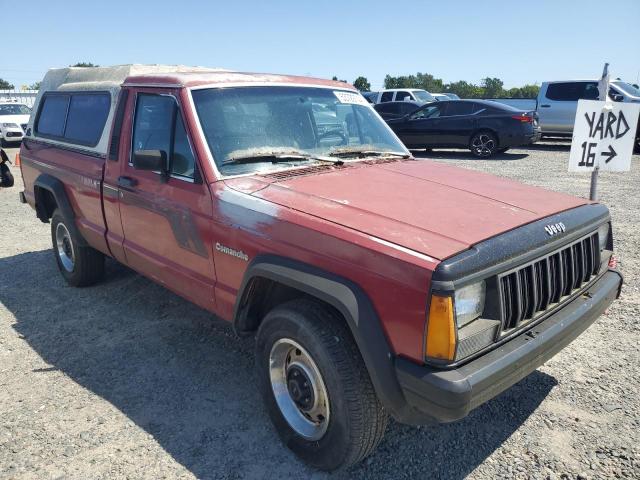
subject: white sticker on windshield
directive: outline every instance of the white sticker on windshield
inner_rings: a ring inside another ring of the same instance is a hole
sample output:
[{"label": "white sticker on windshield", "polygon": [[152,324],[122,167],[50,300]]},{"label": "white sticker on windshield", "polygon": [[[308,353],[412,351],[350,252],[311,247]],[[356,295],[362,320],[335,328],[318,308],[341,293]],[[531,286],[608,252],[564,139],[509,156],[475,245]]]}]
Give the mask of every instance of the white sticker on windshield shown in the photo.
[{"label": "white sticker on windshield", "polygon": [[333,91],[334,94],[341,103],[354,104],[362,105],[367,106],[368,102],[359,94],[350,92],[340,91]]}]

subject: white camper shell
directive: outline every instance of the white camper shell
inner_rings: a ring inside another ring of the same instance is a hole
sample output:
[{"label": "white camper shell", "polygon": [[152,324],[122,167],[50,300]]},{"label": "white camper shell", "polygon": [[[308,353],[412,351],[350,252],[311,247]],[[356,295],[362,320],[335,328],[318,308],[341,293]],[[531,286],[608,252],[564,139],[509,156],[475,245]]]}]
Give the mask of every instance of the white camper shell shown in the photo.
[{"label": "white camper shell", "polygon": [[[38,115],[43,95],[53,92],[100,92],[109,94],[111,105],[103,131],[96,145],[74,145],[74,147],[101,156],[106,156],[109,144],[109,137],[120,90],[122,85],[128,77],[149,74],[181,73],[192,72],[220,72],[229,70],[214,68],[185,66],[181,65],[148,65],[132,64],[106,67],[73,67],[54,69],[49,70],[43,79],[27,126],[25,138],[36,141],[40,140],[35,128],[34,122]],[[63,146],[68,145],[64,140],[47,137],[45,142]]]}]

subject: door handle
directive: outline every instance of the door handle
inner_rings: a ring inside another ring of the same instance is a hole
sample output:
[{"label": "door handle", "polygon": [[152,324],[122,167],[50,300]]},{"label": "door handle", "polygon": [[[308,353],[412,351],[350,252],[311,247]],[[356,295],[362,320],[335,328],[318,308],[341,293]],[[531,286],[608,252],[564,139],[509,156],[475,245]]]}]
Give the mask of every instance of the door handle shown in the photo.
[{"label": "door handle", "polygon": [[138,183],[139,182],[135,179],[130,177],[124,176],[120,176],[118,179],[117,183],[119,187],[130,188],[135,187]]},{"label": "door handle", "polygon": [[552,106],[548,104],[543,104],[541,105],[540,106],[540,107],[545,108],[549,108]]}]

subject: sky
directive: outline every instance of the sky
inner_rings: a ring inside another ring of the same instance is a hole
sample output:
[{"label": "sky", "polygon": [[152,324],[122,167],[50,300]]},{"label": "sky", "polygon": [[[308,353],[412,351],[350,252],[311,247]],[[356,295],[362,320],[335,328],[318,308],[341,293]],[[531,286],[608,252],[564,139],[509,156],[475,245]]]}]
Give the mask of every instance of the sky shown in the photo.
[{"label": "sky", "polygon": [[506,88],[550,80],[599,77],[605,61],[610,63],[611,75],[636,84],[640,79],[640,0],[593,1],[545,0],[532,2],[487,0],[434,2],[402,1],[266,0],[262,1],[122,0],[99,1],[83,0],[43,1],[0,0],[0,77],[19,87],[40,80],[47,69],[85,61],[103,65],[134,63],[153,63],[199,65],[245,71],[297,74],[328,78],[335,75],[350,82],[360,75],[367,77],[374,89],[381,88],[386,74],[406,75],[418,72],[429,73],[448,82],[462,80],[478,83],[486,76],[502,78]]}]

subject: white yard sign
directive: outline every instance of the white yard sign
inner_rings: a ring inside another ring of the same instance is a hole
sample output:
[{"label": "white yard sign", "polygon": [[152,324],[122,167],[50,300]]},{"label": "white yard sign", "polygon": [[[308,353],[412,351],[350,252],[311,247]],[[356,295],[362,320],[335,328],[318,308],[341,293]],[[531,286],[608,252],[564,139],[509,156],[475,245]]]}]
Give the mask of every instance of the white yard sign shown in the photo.
[{"label": "white yard sign", "polygon": [[589,100],[579,100],[575,120],[569,163],[569,171],[593,171],[596,166],[602,171],[626,171],[630,170],[638,119],[640,112],[640,104],[626,103],[617,103]]}]

